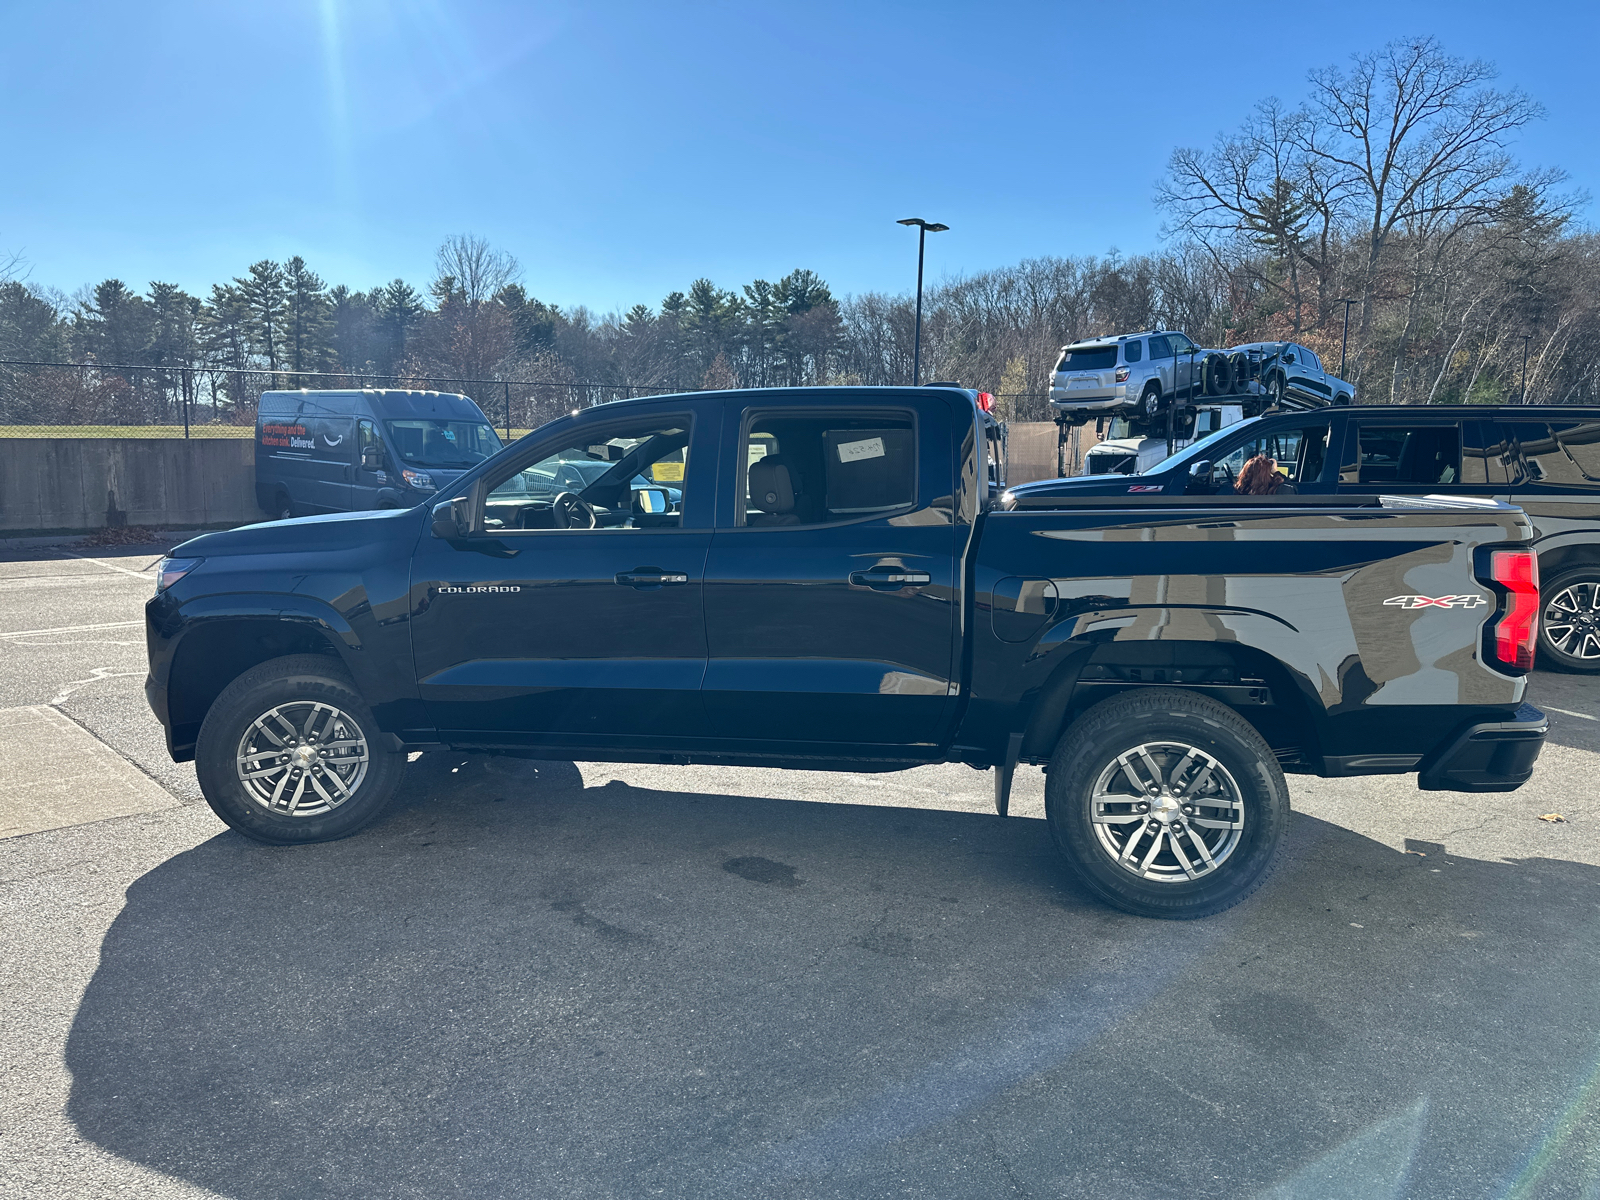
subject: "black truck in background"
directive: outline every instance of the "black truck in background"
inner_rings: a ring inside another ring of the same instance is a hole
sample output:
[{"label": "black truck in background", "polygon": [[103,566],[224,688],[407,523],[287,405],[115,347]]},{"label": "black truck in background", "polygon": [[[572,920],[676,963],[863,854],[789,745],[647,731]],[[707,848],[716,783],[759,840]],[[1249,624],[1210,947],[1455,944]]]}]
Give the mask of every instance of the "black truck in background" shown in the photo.
[{"label": "black truck in background", "polygon": [[1541,666],[1568,672],[1600,674],[1600,408],[1572,406],[1356,406],[1270,415],[1235,423],[1136,475],[1099,475],[1026,484],[1012,490],[1011,505],[1052,507],[1090,497],[1122,497],[1131,501],[1229,495],[1245,462],[1257,454],[1270,456],[1298,495],[1343,499],[1378,496],[1492,498],[1522,508],[1531,522],[1542,585],[1539,648]]},{"label": "black truck in background", "polygon": [[[1191,918],[1225,909],[1256,889],[1268,873],[1289,812],[1285,771],[1329,776],[1415,772],[1423,789],[1513,790],[1529,777],[1547,726],[1523,699],[1537,621],[1537,579],[1527,516],[1495,501],[1420,502],[1379,497],[1185,497],[1151,504],[1122,497],[991,497],[986,428],[971,394],[954,388],[827,388],[698,393],[610,403],[549,423],[456,480],[450,498],[408,510],[305,518],[204,535],[174,550],[148,606],[149,698],[176,760],[194,758],[207,801],[236,830],[270,843],[341,838],[374,819],[393,793],[409,750],[441,746],[545,758],[881,771],[952,761],[994,771],[1001,815],[1018,762],[1046,765],[1048,820],[1055,842],[1098,896],[1133,913]],[[571,462],[589,464],[581,490],[550,493],[546,481]]]}]

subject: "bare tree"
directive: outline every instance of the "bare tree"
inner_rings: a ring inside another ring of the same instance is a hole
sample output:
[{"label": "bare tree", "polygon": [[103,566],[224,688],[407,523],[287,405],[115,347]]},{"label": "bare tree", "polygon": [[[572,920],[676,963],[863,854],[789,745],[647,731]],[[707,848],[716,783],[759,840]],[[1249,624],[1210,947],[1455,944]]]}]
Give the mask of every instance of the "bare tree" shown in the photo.
[{"label": "bare tree", "polygon": [[1359,222],[1365,253],[1361,276],[1361,333],[1363,342],[1372,330],[1374,289],[1387,243],[1401,224],[1495,207],[1516,180],[1517,168],[1507,149],[1507,136],[1543,115],[1541,107],[1519,90],[1499,91],[1487,85],[1498,75],[1492,64],[1449,56],[1433,37],[1392,42],[1375,53],[1356,55],[1349,71],[1331,66],[1311,72],[1310,119],[1300,126],[1297,136],[1302,154],[1323,166],[1350,197],[1353,218]]}]

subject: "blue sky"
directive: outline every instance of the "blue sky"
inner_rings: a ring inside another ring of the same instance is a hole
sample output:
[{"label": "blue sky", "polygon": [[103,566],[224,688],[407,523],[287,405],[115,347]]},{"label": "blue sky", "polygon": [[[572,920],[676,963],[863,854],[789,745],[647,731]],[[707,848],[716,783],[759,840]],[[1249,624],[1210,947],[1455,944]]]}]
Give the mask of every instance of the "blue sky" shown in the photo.
[{"label": "blue sky", "polygon": [[366,288],[400,275],[423,287],[443,236],[474,232],[518,257],[530,292],[548,301],[607,310],[659,299],[704,274],[726,287],[810,266],[840,292],[908,290],[914,281],[915,235],[893,221],[915,214],[953,227],[928,242],[933,280],[1045,254],[1136,252],[1159,245],[1161,217],[1150,196],[1174,145],[1205,145],[1268,94],[1298,101],[1307,71],[1400,36],[1432,32],[1456,55],[1488,57],[1550,113],[1516,147],[1525,163],[1565,167],[1577,187],[1600,194],[1594,59],[1600,4],[1354,3],[1317,7],[1268,4],[633,3],[560,4],[425,0],[275,0],[0,3],[0,253],[21,251],[35,281],[69,291],[112,275],[140,288],[157,278],[199,291],[258,260],[301,254],[327,280]]}]

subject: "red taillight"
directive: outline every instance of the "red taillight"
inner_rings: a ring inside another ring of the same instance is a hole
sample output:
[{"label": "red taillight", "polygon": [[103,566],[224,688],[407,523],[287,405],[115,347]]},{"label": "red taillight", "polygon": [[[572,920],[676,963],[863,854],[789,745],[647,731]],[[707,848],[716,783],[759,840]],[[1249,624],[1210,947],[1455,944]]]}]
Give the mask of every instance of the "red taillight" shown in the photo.
[{"label": "red taillight", "polygon": [[993,412],[994,402],[993,396],[989,393],[985,392],[979,392],[977,398],[977,405],[982,411],[989,412]]},{"label": "red taillight", "polygon": [[1490,578],[1507,591],[1505,610],[1496,622],[1493,632],[1495,655],[1505,665],[1520,670],[1529,670],[1533,667],[1539,612],[1539,576],[1537,558],[1531,550],[1499,550],[1490,554]]},{"label": "red taillight", "polygon": [[1130,373],[1130,367],[1123,366],[1116,369],[1115,374],[1115,382],[1120,383],[1124,383],[1128,380]]}]

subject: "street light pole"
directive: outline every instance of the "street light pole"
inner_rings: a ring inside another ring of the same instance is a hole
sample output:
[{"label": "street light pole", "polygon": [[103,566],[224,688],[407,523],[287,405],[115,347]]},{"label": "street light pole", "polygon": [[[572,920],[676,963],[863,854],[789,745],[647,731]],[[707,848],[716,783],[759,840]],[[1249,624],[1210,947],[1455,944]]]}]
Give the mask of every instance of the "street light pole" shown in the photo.
[{"label": "street light pole", "polygon": [[1526,372],[1529,344],[1532,335],[1523,335],[1524,349],[1522,358],[1521,377],[1519,404],[1526,404]]},{"label": "street light pole", "polygon": [[1340,298],[1336,301],[1344,305],[1343,333],[1341,347],[1341,359],[1339,377],[1341,381],[1346,379],[1345,373],[1348,338],[1348,329],[1350,309],[1359,300],[1348,298]]},{"label": "street light pole", "polygon": [[947,231],[949,227],[943,224],[927,222],[920,218],[900,219],[897,223],[908,226],[917,226],[919,230],[919,244],[914,341],[914,359],[913,386],[920,386],[920,328],[921,322],[925,245],[925,237],[928,232],[936,232]]}]

